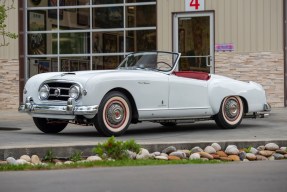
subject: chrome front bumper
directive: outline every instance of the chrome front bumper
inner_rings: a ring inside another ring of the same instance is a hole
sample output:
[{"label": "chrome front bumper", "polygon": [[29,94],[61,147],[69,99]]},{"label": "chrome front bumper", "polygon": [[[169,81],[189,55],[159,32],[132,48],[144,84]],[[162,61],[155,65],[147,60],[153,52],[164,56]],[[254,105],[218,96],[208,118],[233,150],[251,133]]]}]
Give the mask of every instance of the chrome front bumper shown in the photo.
[{"label": "chrome front bumper", "polygon": [[88,106],[78,106],[75,104],[75,100],[71,98],[69,98],[66,105],[56,105],[38,104],[34,103],[33,98],[31,97],[27,97],[25,103],[19,106],[18,111],[20,112],[24,112],[32,114],[41,114],[60,115],[96,115],[98,111],[98,105]]}]

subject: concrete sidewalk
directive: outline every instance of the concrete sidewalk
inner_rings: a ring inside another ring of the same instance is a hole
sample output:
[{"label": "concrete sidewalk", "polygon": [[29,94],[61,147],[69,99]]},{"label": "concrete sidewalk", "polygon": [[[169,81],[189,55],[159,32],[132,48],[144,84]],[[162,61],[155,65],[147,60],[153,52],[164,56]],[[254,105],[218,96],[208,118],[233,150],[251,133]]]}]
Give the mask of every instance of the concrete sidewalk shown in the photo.
[{"label": "concrete sidewalk", "polygon": [[[116,139],[123,140],[135,139],[135,141],[152,151],[160,150],[167,146],[173,145],[179,148],[189,149],[195,146],[199,146],[203,147],[214,142],[219,142],[224,148],[229,144],[234,144],[239,147],[258,146],[270,142],[274,142],[281,146],[287,146],[287,108],[274,108],[271,112],[270,117],[262,119],[244,119],[241,125],[237,129],[229,130],[219,129],[213,121],[200,122],[191,124],[179,125],[173,128],[167,128],[155,123],[142,123],[130,126],[127,132],[122,136]],[[82,150],[85,155],[89,155],[92,148],[96,146],[98,142],[103,142],[108,138],[102,137],[98,134],[93,126],[84,127],[76,125],[70,125],[61,133],[54,135],[44,134],[37,129],[33,122],[32,118],[27,114],[19,113],[16,110],[0,111],[0,160],[12,156],[17,157],[23,154],[33,154],[44,155],[50,148],[58,156],[67,157],[75,150]]]}]

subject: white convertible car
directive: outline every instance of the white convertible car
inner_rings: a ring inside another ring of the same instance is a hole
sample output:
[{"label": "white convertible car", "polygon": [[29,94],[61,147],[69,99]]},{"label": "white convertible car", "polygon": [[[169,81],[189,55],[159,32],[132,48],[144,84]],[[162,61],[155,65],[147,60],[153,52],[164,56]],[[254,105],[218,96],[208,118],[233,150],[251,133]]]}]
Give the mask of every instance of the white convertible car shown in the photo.
[{"label": "white convertible car", "polygon": [[176,71],[180,55],[179,53],[165,52],[142,52],[129,54],[122,62],[116,70],[82,71],[76,72],[54,72],[38,74],[30,78],[27,82],[24,89],[24,103],[19,106],[19,111],[29,113],[33,118],[35,124],[43,133],[57,133],[61,131],[70,123],[74,123],[82,125],[94,125],[100,134],[106,136],[119,136],[127,130],[130,124],[145,121],[160,123],[165,126],[174,126],[179,123],[187,120],[191,121],[214,120],[219,127],[227,129],[236,128],[241,122],[243,117],[263,117],[270,111],[270,107],[267,103],[264,88],[255,82],[244,82],[217,75],[202,72],[186,71]]}]

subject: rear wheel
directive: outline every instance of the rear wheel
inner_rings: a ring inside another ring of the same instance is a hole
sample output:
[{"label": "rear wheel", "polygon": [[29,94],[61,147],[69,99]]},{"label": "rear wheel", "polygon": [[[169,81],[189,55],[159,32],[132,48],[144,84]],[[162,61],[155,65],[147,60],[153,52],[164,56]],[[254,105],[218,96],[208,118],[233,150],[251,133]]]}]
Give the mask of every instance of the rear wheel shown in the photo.
[{"label": "rear wheel", "polygon": [[241,122],[243,117],[244,109],[243,103],[241,98],[238,96],[230,96],[223,99],[219,112],[219,113],[214,116],[215,121],[218,126],[223,128],[226,129],[233,129],[237,127]]},{"label": "rear wheel", "polygon": [[114,91],[109,93],[108,93],[103,99],[100,105],[99,110],[97,116],[96,114],[95,126],[99,133],[103,135],[108,137],[111,136],[119,136],[123,134],[128,128],[130,124],[131,120],[131,112],[132,114],[130,102],[127,97],[123,94],[120,92]]},{"label": "rear wheel", "polygon": [[62,132],[61,131],[67,126],[68,122],[64,121],[49,121],[48,119],[44,118],[38,118],[34,117],[33,120],[38,129],[45,133],[50,133],[50,134]]}]

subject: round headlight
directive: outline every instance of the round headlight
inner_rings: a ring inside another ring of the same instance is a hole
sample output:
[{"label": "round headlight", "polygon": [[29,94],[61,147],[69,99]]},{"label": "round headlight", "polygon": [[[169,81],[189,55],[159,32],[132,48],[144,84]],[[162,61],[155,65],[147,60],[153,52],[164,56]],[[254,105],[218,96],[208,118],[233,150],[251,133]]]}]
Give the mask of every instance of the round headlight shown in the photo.
[{"label": "round headlight", "polygon": [[75,100],[79,98],[80,94],[80,87],[78,85],[74,85],[70,87],[69,93],[69,97],[75,99]]},{"label": "round headlight", "polygon": [[49,95],[49,86],[46,84],[45,84],[41,86],[39,90],[39,95],[41,100],[45,100],[48,99]]}]

